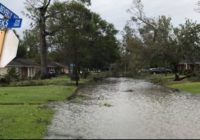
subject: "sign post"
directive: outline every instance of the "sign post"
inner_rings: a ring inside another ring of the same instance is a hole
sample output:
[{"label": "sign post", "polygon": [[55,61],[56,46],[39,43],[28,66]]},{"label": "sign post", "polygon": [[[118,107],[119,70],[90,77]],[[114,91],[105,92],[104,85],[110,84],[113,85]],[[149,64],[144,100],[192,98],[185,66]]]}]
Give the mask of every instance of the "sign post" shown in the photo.
[{"label": "sign post", "polygon": [[20,28],[22,23],[22,19],[17,15],[5,6],[4,5],[0,3],[0,14],[3,15],[4,18],[0,19],[0,68],[3,67],[4,67],[16,57],[17,53],[18,46],[19,44],[19,40],[13,31],[9,29],[16,28]]},{"label": "sign post", "polygon": [[4,41],[6,31],[0,31],[0,55],[2,52]]}]

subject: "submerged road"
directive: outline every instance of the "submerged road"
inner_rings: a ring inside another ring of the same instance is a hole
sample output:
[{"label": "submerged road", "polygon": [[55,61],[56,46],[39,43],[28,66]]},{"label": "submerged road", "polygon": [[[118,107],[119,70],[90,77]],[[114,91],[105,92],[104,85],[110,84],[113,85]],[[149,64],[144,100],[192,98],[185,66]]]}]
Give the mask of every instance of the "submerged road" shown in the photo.
[{"label": "submerged road", "polygon": [[88,86],[80,90],[78,94],[83,95],[86,99],[81,102],[68,101],[54,105],[57,112],[52,123],[49,127],[48,133],[45,139],[97,139],[106,139],[104,138],[113,139],[132,139],[145,138],[149,139],[153,138],[162,139],[162,138],[175,139],[200,138],[200,95],[193,95],[186,93],[175,92],[142,80],[137,80],[126,78],[110,78],[104,80],[98,84]]}]

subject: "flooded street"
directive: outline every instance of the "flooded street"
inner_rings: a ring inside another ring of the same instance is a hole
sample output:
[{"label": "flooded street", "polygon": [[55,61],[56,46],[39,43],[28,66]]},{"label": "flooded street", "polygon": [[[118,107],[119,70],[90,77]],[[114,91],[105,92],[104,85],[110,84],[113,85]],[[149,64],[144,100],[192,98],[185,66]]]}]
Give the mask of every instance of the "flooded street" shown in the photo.
[{"label": "flooded street", "polygon": [[177,93],[159,86],[144,81],[125,78],[109,78],[95,85],[91,85],[84,88],[79,91],[79,94],[84,96],[86,99],[81,102],[68,101],[54,105],[57,111],[57,112],[52,123],[49,127],[48,133],[45,139],[67,139],[71,138],[76,139],[101,139],[105,138],[114,139],[124,138],[128,139],[149,138],[147,139],[156,138],[171,138],[175,139],[182,138],[200,138],[200,96],[186,93]]}]

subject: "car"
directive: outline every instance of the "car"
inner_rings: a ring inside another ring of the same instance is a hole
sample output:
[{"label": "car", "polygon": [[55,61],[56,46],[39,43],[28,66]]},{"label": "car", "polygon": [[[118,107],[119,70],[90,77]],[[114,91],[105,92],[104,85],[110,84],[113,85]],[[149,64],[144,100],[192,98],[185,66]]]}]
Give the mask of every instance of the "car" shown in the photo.
[{"label": "car", "polygon": [[166,73],[170,73],[173,71],[171,69],[162,67],[159,67],[155,68],[150,68],[149,71],[151,74],[157,74]]},{"label": "car", "polygon": [[172,73],[173,72],[172,69],[162,67],[161,70],[162,73]]},{"label": "car", "polygon": [[149,71],[151,74],[157,74],[161,73],[160,69],[158,68],[150,68]]}]

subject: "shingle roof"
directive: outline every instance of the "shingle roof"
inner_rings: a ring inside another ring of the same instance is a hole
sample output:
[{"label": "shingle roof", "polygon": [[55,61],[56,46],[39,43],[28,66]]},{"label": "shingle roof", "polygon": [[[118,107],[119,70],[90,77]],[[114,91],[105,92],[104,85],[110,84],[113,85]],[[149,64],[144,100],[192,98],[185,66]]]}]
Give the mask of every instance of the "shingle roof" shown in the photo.
[{"label": "shingle roof", "polygon": [[[31,59],[26,59],[18,58],[16,59],[15,59],[8,64],[7,67],[38,67],[41,65],[35,62],[35,61]],[[47,65],[47,67],[67,67],[67,65],[56,62],[48,62]]]},{"label": "shingle roof", "polygon": [[67,65],[56,62],[48,62],[48,67],[67,67]]},{"label": "shingle roof", "polygon": [[12,66],[19,67],[39,67],[39,64],[34,61],[30,59],[26,59],[18,58],[19,59],[15,59],[8,64],[7,66],[10,67],[14,67]]}]

